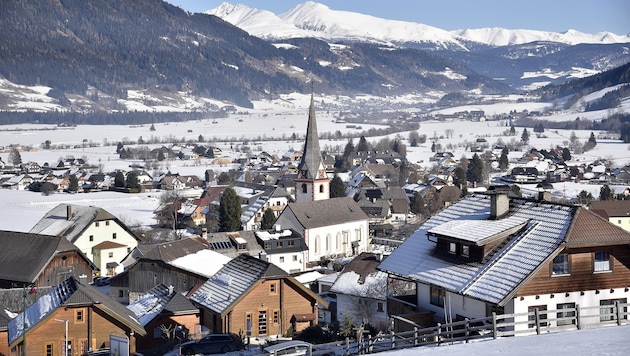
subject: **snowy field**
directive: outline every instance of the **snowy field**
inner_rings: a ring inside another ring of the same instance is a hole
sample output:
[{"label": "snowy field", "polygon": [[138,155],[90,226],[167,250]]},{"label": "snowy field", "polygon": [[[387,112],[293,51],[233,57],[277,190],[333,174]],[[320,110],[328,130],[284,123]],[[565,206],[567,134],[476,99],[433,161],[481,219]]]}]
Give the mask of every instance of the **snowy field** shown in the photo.
[{"label": "snowy field", "polygon": [[[140,161],[120,160],[115,151],[117,141],[157,138],[162,139],[173,137],[196,141],[201,134],[205,139],[228,140],[209,144],[220,147],[229,158],[245,157],[239,149],[245,139],[253,154],[263,150],[273,155],[282,156],[290,151],[302,151],[303,142],[289,140],[292,134],[305,135],[310,97],[306,95],[297,95],[290,100],[285,100],[283,105],[262,102],[245,114],[235,114],[214,123],[210,119],[176,123],[155,123],[155,131],[150,131],[150,125],[133,127],[108,125],[98,126],[83,125],[73,128],[58,128],[42,125],[0,125],[0,146],[6,147],[12,144],[31,145],[37,150],[21,153],[22,161],[55,164],[60,159],[68,157],[85,158],[93,165],[101,165],[106,173],[117,169],[130,170],[130,164],[145,164]],[[109,192],[82,194],[59,193],[46,196],[31,192],[0,189],[1,209],[0,230],[28,231],[49,210],[59,203],[70,203],[102,207],[132,226],[154,224],[153,211],[158,205],[160,192],[148,192],[140,194],[124,194]],[[465,145],[483,137],[491,147],[498,142],[519,141],[523,129],[517,128],[517,136],[503,136],[508,128],[505,120],[480,122],[459,121],[441,122],[421,122],[419,134],[427,136],[428,142],[418,147],[411,147],[408,141],[409,131],[392,134],[388,138],[400,138],[407,146],[407,159],[412,162],[431,169],[431,138],[437,137],[444,150],[452,152],[457,160],[462,157],[472,158],[473,153],[464,149]],[[589,163],[601,158],[609,159],[616,168],[630,164],[630,145],[619,141],[603,139],[604,133],[594,132],[598,139],[596,148],[573,159],[579,163]],[[206,170],[224,171],[237,167],[229,164],[213,165],[210,159],[194,161],[173,160],[161,163],[157,170],[147,170],[155,176],[158,171],[203,176]],[[545,130],[544,137],[537,138],[530,127],[530,148],[547,149],[567,143],[573,131],[559,130]],[[319,133],[350,132],[356,133],[361,131],[335,121],[335,113],[321,110],[316,113]],[[554,198],[573,198],[583,189],[598,198],[600,185],[592,184],[558,183],[554,188]],[[52,145],[61,144],[80,145],[92,142],[101,146],[53,150],[42,150],[39,145],[49,139]],[[516,104],[496,104],[482,108],[488,115],[510,111]],[[345,146],[347,139],[334,140],[320,139],[322,150]],[[580,142],[586,142],[592,131],[574,131]],[[522,186],[524,194],[534,194],[533,186]],[[511,161],[521,156],[524,152],[509,152]],[[3,151],[0,156],[4,162],[9,162],[9,151]],[[450,110],[456,111],[481,109],[478,107],[462,107]],[[366,137],[370,143],[375,143],[384,137]],[[380,126],[361,124],[362,130]],[[257,137],[277,139],[253,141]],[[445,139],[447,131],[453,132],[452,137]],[[542,107],[546,103],[537,103]]]}]

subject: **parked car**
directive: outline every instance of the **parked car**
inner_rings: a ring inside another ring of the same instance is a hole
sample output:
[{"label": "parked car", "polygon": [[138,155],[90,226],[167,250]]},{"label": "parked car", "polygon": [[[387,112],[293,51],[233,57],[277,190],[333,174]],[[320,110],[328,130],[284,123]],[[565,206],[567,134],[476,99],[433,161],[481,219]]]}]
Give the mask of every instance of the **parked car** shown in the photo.
[{"label": "parked car", "polygon": [[312,344],[303,341],[294,340],[283,342],[273,345],[264,348],[264,353],[276,356],[283,355],[306,355],[310,356],[312,353]]},{"label": "parked car", "polygon": [[228,334],[210,334],[198,340],[186,342],[181,345],[181,353],[184,355],[207,354],[211,354],[226,353],[232,351],[236,351],[244,349],[245,347],[244,343],[238,335],[232,333]]}]

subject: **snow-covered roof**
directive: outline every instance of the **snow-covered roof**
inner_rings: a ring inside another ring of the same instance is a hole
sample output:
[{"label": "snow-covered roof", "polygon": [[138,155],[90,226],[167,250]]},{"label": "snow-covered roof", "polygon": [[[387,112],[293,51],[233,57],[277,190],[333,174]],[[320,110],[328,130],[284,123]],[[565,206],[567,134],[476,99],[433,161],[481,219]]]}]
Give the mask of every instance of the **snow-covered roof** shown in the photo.
[{"label": "snow-covered roof", "polygon": [[[511,201],[508,220],[516,221],[527,221],[526,225],[504,246],[486,262],[455,263],[451,260],[442,258],[436,252],[436,244],[427,238],[428,232],[452,221],[473,220],[488,220],[490,213],[490,195],[469,195],[429,219],[386,259],[379,265],[379,269],[412,279],[420,283],[437,285],[451,291],[493,303],[504,303],[511,293],[558,248],[565,238],[575,212],[575,207],[543,202],[537,202],[518,199]],[[469,234],[474,235],[478,232],[470,229]],[[503,224],[500,219],[492,222]]]},{"label": "snow-covered roof", "polygon": [[[427,231],[427,234],[452,238],[471,242],[482,245],[489,240],[505,237],[509,234],[514,233],[516,229],[522,228],[528,221],[513,216],[499,220],[453,220],[437,226]],[[472,230],[476,233],[471,233]]]},{"label": "snow-covered roof", "polygon": [[207,277],[211,277],[232,259],[231,258],[223,254],[208,249],[205,249],[180,257],[169,262],[169,264],[182,269],[188,271]]},{"label": "snow-covered roof", "polygon": [[362,284],[359,282],[360,278],[359,274],[353,271],[349,271],[338,276],[338,277],[331,288],[331,292],[354,296],[385,300],[386,299],[387,275],[385,272],[377,271],[366,276]]},{"label": "snow-covered roof", "polygon": [[142,295],[127,307],[130,310],[135,314],[142,326],[145,326],[163,312],[178,313],[186,312],[193,313],[199,312],[184,296],[176,292],[172,286],[167,286],[163,284],[159,284]]}]

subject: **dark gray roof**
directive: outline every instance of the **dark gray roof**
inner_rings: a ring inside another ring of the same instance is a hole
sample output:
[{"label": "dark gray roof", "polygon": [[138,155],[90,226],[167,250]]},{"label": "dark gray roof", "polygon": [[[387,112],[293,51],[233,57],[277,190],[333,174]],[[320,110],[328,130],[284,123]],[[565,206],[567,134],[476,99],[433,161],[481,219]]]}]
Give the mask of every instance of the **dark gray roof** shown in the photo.
[{"label": "dark gray roof", "polygon": [[70,204],[60,204],[46,213],[44,217],[36,223],[36,224],[29,232],[50,235],[59,235],[64,237],[74,243],[81,235],[92,223],[97,221],[112,220],[117,223],[138,240],[139,240],[128,227],[117,218],[102,208],[89,206],[85,206]]},{"label": "dark gray roof", "polygon": [[194,292],[190,299],[195,302],[214,312],[221,314],[228,310],[232,305],[261,279],[271,278],[288,277],[287,272],[268,262],[246,255],[240,255],[229,262],[212,277],[201,286],[198,290]]},{"label": "dark gray roof", "polygon": [[159,284],[140,296],[137,300],[126,307],[133,312],[144,327],[156,317],[161,314],[173,315],[195,313],[199,311],[190,301],[171,287],[164,284]]},{"label": "dark gray roof", "polygon": [[[250,255],[257,256],[264,251],[263,247],[261,246],[256,237],[254,231],[247,230],[249,231],[225,232],[209,232],[207,235],[207,241],[210,249],[232,258],[244,253]],[[239,250],[233,238],[237,237],[246,241],[246,246],[245,250]]]},{"label": "dark gray roof", "polygon": [[368,219],[367,215],[362,211],[360,206],[350,197],[341,197],[322,200],[288,204],[287,209],[293,213],[301,225],[307,229],[331,225],[335,225],[355,221]]},{"label": "dark gray roof", "polygon": [[168,262],[187,255],[195,253],[202,250],[207,249],[207,245],[203,243],[203,242],[193,238],[184,238],[184,239],[149,245],[140,245],[136,248],[142,253],[142,257],[137,259],[145,259]]},{"label": "dark gray roof", "polygon": [[75,250],[85,259],[88,264],[93,265],[72,243],[60,236],[40,235],[41,234],[7,231],[0,231],[0,268],[0,279],[17,282],[26,283],[34,283],[56,253]]}]

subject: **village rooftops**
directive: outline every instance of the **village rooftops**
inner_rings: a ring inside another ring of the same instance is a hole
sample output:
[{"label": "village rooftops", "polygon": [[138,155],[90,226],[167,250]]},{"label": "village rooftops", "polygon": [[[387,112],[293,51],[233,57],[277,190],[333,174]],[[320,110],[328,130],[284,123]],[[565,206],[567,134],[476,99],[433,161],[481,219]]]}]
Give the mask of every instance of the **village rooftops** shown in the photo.
[{"label": "village rooftops", "polygon": [[450,239],[455,239],[470,242],[480,246],[492,241],[503,239],[517,232],[521,229],[526,226],[528,221],[517,217],[512,216],[504,219],[496,220],[453,220],[437,226],[426,232],[429,237],[434,237]]}]

